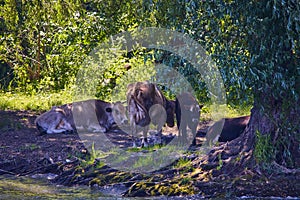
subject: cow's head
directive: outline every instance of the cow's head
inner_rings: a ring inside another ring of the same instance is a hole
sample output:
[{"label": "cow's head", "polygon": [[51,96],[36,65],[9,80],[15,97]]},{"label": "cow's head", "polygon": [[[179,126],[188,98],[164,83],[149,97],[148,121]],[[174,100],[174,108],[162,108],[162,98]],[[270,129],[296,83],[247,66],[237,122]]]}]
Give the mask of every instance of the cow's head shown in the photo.
[{"label": "cow's head", "polygon": [[124,125],[128,124],[127,111],[125,106],[119,101],[112,104],[112,113],[114,120],[114,122],[118,125]]},{"label": "cow's head", "polygon": [[147,82],[137,82],[136,85],[134,93],[134,97],[135,97],[138,104],[140,104],[145,111],[146,112],[148,112],[150,108],[154,103],[156,96],[156,89],[154,84]]},{"label": "cow's head", "polygon": [[115,123],[115,121],[113,115],[113,104],[100,100],[96,100],[94,101],[95,105],[95,109],[98,122],[101,127],[105,129],[104,132],[108,131]]},{"label": "cow's head", "polygon": [[[174,117],[175,107],[172,103],[168,103],[168,102],[162,93],[155,84],[146,81],[144,82],[138,82],[128,85],[127,96],[128,107],[129,111],[130,121],[135,120],[136,123],[140,125],[147,125],[150,123],[150,119],[155,121],[159,120],[159,121],[163,118],[159,115],[167,114],[166,119],[167,125],[171,127],[174,126]],[[162,106],[156,106],[160,104]],[[162,112],[161,109],[165,109]]]},{"label": "cow's head", "polygon": [[[106,131],[110,129],[115,122],[113,115],[113,110],[112,106],[108,106],[104,108],[105,113],[106,117],[101,117],[104,119],[100,119],[99,121],[100,125],[101,125],[106,128]],[[107,119],[104,118],[106,118],[107,116]]]},{"label": "cow's head", "polygon": [[149,110],[153,103],[155,88],[154,84],[146,82],[135,82],[137,83],[130,84],[128,85],[127,92],[128,113],[130,117],[130,121],[133,122],[133,121],[137,124],[142,125],[140,126],[148,125],[150,122]]},{"label": "cow's head", "polygon": [[131,95],[128,100],[128,113],[130,118],[130,122],[132,126],[133,124],[131,123],[133,123],[137,124],[141,126],[145,126],[149,124],[150,122],[150,117],[147,111],[143,105],[132,95]]},{"label": "cow's head", "polygon": [[200,111],[202,107],[202,104],[201,107],[198,103],[194,102],[196,103],[189,105],[184,105],[183,107],[183,111],[181,112],[187,113],[185,114],[189,116],[189,121],[190,119],[193,123],[197,123],[199,122],[200,112]]}]

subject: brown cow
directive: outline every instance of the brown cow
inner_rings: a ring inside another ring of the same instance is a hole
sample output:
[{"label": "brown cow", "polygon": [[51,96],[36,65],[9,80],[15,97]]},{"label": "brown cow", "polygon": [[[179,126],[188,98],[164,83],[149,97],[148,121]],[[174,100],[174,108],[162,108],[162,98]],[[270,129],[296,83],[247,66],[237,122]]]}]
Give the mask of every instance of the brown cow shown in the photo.
[{"label": "brown cow", "polygon": [[194,139],[196,135],[197,127],[199,123],[200,114],[200,110],[203,106],[204,105],[199,105],[197,101],[191,93],[185,92],[178,95],[177,94],[175,105],[175,110],[177,123],[179,138],[183,144],[188,142],[187,136],[188,138],[187,132],[187,128],[190,128],[192,134],[193,142],[193,146],[195,143],[195,139]]},{"label": "brown cow", "polygon": [[53,108],[36,119],[36,123],[37,127],[41,133],[57,133],[78,131],[79,130],[95,132],[106,132],[117,122],[119,125],[127,122],[127,118],[125,108],[120,102],[113,103],[109,103],[101,100],[87,100],[85,101],[81,101],[70,104],[66,104]]},{"label": "brown cow", "polygon": [[242,134],[249,122],[250,118],[250,116],[241,116],[243,117],[229,118],[224,118],[216,122],[209,128],[207,133],[206,136],[206,143],[209,144],[214,141],[223,142],[225,142],[233,140],[237,138]]},{"label": "brown cow", "polygon": [[[139,127],[142,129],[144,138],[142,142],[142,146],[147,146],[147,134],[149,127],[150,122],[157,126],[157,129],[160,139],[162,134],[162,128],[165,123],[170,127],[174,127],[174,104],[165,98],[165,97],[155,84],[145,81],[147,82],[139,82],[133,83],[128,85],[127,89],[127,93],[128,113],[130,121],[132,137],[136,136]],[[133,146],[136,146],[134,139],[133,140]]]}]

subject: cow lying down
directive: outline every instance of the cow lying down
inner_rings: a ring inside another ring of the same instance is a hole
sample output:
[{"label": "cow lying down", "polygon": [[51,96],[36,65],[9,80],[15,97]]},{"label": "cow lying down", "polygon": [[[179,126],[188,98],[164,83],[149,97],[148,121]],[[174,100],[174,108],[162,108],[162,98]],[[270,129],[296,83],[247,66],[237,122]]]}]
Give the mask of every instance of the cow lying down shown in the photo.
[{"label": "cow lying down", "polygon": [[36,126],[41,134],[66,133],[71,133],[77,131],[102,132],[106,132],[115,124],[121,125],[127,123],[126,108],[119,102],[114,103],[110,103],[100,100],[87,100],[85,101],[75,102],[71,104],[67,104],[60,106],[54,106],[51,110],[40,115],[35,121]]},{"label": "cow lying down", "polygon": [[242,134],[249,122],[250,118],[250,116],[241,116],[243,117],[229,118],[224,118],[216,122],[210,127],[209,128],[206,134],[206,144],[210,144],[214,142],[227,142],[233,140],[237,138]]}]

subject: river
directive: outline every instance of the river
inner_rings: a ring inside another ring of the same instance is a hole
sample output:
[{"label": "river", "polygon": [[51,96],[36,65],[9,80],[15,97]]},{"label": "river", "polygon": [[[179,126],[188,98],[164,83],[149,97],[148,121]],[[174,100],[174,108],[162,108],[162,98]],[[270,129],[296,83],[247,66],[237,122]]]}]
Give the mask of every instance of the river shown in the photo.
[{"label": "river", "polygon": [[[172,200],[179,200],[183,199],[188,200],[204,199],[203,197],[198,195],[186,197],[158,197],[136,198],[129,198],[123,197],[119,195],[114,195],[101,192],[101,188],[94,189],[87,186],[75,186],[73,187],[59,186],[52,183],[46,179],[51,179],[51,173],[46,176],[42,175],[43,176],[36,175],[33,177],[28,177],[4,176],[0,176],[0,200],[19,200],[46,199],[44,200],[53,199],[57,199],[66,200],[70,199],[74,200],[99,199],[106,199],[110,200],[111,199],[124,200],[128,199],[130,200],[149,199]],[[234,198],[237,199],[283,199],[276,197],[261,198],[255,197],[251,197],[243,196],[245,197]],[[284,198],[287,199],[299,199],[291,197],[292,198]]]}]

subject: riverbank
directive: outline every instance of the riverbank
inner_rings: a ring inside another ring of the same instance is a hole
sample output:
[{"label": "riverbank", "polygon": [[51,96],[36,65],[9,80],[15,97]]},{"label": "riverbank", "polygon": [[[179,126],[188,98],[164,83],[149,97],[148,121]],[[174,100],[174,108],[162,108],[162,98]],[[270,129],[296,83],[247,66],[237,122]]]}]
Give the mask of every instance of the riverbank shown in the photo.
[{"label": "riverbank", "polygon": [[[162,169],[146,174],[133,173],[121,171],[113,169],[97,160],[91,160],[91,156],[83,144],[79,136],[75,134],[65,134],[39,135],[34,124],[34,120],[39,113],[30,111],[0,111],[0,175],[3,176],[23,177],[27,176],[31,177],[38,174],[55,174],[52,180],[47,183],[54,185],[66,185],[70,187],[75,187],[87,186],[92,190],[106,193],[112,195],[131,197],[162,196],[188,196],[196,194],[198,197],[217,198],[250,196],[261,197],[271,197],[273,196],[285,198],[290,197],[300,197],[300,177],[298,172],[276,173],[265,174],[260,172],[259,169],[247,169],[240,171],[235,175],[225,175],[214,177],[214,173],[218,173],[218,167],[213,169],[201,162],[201,159],[195,156],[199,148],[195,148],[183,155],[183,158]],[[116,143],[119,137],[115,137]],[[223,166],[219,163],[219,169]],[[111,135],[116,136],[112,132]],[[90,162],[82,162],[86,160]]]}]

